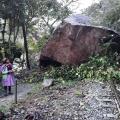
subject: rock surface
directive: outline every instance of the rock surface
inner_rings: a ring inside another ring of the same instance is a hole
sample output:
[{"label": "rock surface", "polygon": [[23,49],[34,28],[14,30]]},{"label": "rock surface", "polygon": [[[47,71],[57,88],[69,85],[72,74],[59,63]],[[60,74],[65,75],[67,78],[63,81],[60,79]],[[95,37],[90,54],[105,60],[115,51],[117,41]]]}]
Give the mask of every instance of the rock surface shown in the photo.
[{"label": "rock surface", "polygon": [[42,82],[43,87],[48,87],[52,85],[53,83],[53,79],[44,79],[43,84]]},{"label": "rock surface", "polygon": [[84,24],[83,21],[80,25],[79,18],[78,16],[77,19],[74,15],[75,19],[69,19],[71,18],[65,19],[65,20],[54,32],[52,37],[50,39],[46,44],[43,49],[40,56],[40,65],[46,66],[50,64],[50,65],[55,64],[59,65],[61,64],[78,65],[86,61],[87,61],[90,56],[100,52],[101,50],[100,44],[105,37],[112,35],[118,35],[116,32],[106,28],[92,26]]}]

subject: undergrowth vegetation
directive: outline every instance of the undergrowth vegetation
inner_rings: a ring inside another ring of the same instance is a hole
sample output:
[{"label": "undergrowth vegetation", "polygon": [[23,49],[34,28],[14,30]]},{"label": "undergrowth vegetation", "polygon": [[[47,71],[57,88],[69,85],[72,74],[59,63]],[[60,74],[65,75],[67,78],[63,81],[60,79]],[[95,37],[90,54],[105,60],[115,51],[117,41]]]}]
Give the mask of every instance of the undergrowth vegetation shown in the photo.
[{"label": "undergrowth vegetation", "polygon": [[82,64],[79,66],[78,67],[74,66],[66,66],[64,65],[60,67],[51,67],[46,73],[45,71],[44,77],[47,78],[51,78],[59,80],[67,81],[71,80],[75,80],[90,79],[100,80],[104,81],[114,79],[112,78],[119,79],[120,79],[119,63],[115,61],[111,61],[107,56],[99,57],[101,56],[94,56],[96,57],[91,57],[89,60],[89,62]]}]

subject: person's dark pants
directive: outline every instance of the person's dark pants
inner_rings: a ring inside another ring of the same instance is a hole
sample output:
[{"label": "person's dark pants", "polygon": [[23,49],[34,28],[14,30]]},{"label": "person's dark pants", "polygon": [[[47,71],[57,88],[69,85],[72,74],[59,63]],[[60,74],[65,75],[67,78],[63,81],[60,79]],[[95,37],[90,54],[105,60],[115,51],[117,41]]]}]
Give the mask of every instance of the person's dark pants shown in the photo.
[{"label": "person's dark pants", "polygon": [[4,86],[5,94],[6,95],[8,94],[6,93],[11,94],[11,86]]}]

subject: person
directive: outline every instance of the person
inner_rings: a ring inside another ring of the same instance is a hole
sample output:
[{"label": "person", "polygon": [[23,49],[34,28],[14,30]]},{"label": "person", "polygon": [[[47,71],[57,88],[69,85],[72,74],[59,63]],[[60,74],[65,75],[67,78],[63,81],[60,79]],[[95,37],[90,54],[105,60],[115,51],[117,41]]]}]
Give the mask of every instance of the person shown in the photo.
[{"label": "person", "polygon": [[7,94],[11,95],[12,94],[11,90],[11,86],[15,85],[14,84],[14,76],[13,67],[9,59],[5,58],[3,60],[3,64],[1,68],[2,76],[2,82],[5,92],[5,96],[9,95]]}]

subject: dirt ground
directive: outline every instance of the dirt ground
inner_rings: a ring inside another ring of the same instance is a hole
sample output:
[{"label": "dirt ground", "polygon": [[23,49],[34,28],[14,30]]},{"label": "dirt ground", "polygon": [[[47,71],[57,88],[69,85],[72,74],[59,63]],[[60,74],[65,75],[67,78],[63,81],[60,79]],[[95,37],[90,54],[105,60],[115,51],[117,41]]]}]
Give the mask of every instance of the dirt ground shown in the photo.
[{"label": "dirt ground", "polygon": [[[27,97],[27,93],[28,93],[32,90],[32,86],[34,85],[31,84],[19,84],[17,87],[17,92],[18,100],[23,99],[25,99]],[[15,87],[16,86],[12,87],[12,91],[13,95],[6,96],[2,95],[4,94],[4,90],[1,94],[0,97],[0,106],[4,106],[7,107],[11,106],[11,104],[15,102]]]},{"label": "dirt ground", "polygon": [[70,85],[56,85],[52,86],[49,88],[43,88],[45,89],[39,88],[38,91],[34,94],[30,94],[23,102],[21,101],[18,105],[13,108],[12,113],[12,119],[15,120],[24,120],[26,116],[26,118],[33,118],[36,120],[119,120],[118,116],[119,116],[114,95],[112,92],[108,83],[104,83],[95,81],[79,81],[75,83]]}]

